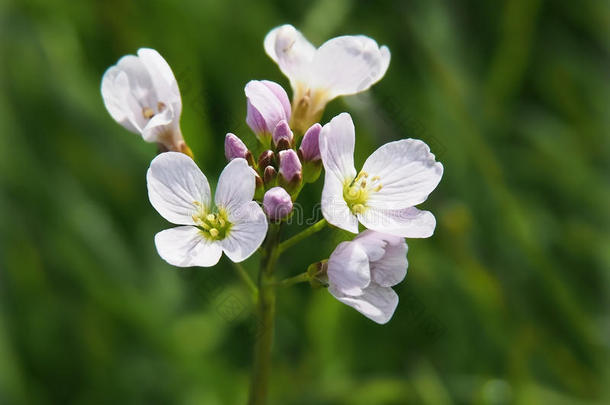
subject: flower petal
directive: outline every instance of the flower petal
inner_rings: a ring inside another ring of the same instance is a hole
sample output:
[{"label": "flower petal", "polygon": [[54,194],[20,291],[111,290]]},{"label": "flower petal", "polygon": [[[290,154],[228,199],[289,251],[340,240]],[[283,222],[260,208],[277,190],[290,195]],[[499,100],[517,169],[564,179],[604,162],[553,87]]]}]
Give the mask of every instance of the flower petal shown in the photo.
[{"label": "flower petal", "polygon": [[380,232],[397,236],[411,238],[425,238],[430,237],[433,233],[435,228],[436,222],[435,218],[431,212],[419,210],[413,207],[396,210],[381,209],[372,207],[368,207],[362,214],[358,214],[359,221],[367,228]]},{"label": "flower petal", "polygon": [[311,86],[317,89],[322,89],[326,91],[329,100],[338,96],[355,94],[366,90],[383,77],[388,67],[390,59],[390,52],[386,46],[379,47],[374,39],[364,36],[341,36],[326,41],[316,52],[312,64],[311,76],[312,80]]},{"label": "flower petal", "polygon": [[227,256],[234,262],[240,262],[251,256],[261,245],[265,238],[268,227],[268,223],[265,214],[256,201],[251,201],[241,206],[236,210],[230,211],[229,220],[232,225],[227,237],[221,241],[222,248]]},{"label": "flower petal", "polygon": [[406,277],[408,265],[407,256],[408,247],[403,238],[387,235],[386,239],[388,243],[386,246],[384,256],[380,259],[370,263],[371,270],[371,274],[373,281],[383,287],[391,287],[401,282]]},{"label": "flower petal", "polygon": [[142,136],[145,141],[150,142],[161,142],[165,138],[172,138],[172,134],[177,130],[177,121],[173,110],[173,106],[169,105],[160,113],[153,116],[144,127],[142,130]]},{"label": "flower petal", "polygon": [[378,208],[399,209],[414,206],[426,200],[428,196],[436,187],[440,181],[443,173],[443,167],[441,163],[435,161],[435,156],[430,151],[429,147],[423,141],[412,139],[406,139],[398,141],[390,142],[382,146],[369,156],[364,165],[362,171],[367,173],[370,178],[379,177],[379,182],[382,187],[378,192],[371,193],[367,204]]},{"label": "flower petal", "polygon": [[346,202],[343,197],[343,183],[335,176],[326,172],[321,201],[321,207],[323,216],[330,224],[353,233],[358,233],[358,219],[349,209]]},{"label": "flower petal", "polygon": [[341,242],[333,252],[328,260],[328,268],[327,272],[329,283],[335,290],[347,295],[357,295],[362,294],[363,289],[367,287],[371,281],[371,277],[368,257],[365,251],[361,248],[359,244],[351,242]]},{"label": "flower petal", "polygon": [[200,211],[202,207],[210,208],[211,196],[210,188],[206,177],[200,170],[192,159],[182,153],[174,152],[167,152],[159,155],[153,159],[147,173],[147,182],[149,199],[154,208],[167,220],[176,224],[193,225],[192,215]]},{"label": "flower petal", "polygon": [[310,75],[310,65],[316,51],[315,47],[297,30],[291,25],[282,25],[271,30],[266,36],[264,40],[264,47],[266,52],[278,65],[280,69],[290,80],[293,89],[297,87],[298,83],[308,83]]},{"label": "flower petal", "polygon": [[171,68],[165,60],[156,50],[148,48],[140,48],[137,53],[140,59],[148,71],[157,96],[157,101],[172,105],[176,119],[180,117],[182,108],[181,97],[177,82]]},{"label": "flower petal", "polygon": [[194,266],[209,267],[218,263],[222,253],[222,249],[218,241],[210,241],[203,237],[200,230],[193,226],[180,226],[159,232],[155,236],[155,243],[158,252],[161,257],[170,264],[180,267],[189,267]]},{"label": "flower petal", "polygon": [[347,295],[342,292],[335,289],[330,286],[328,291],[340,301],[352,307],[368,318],[379,324],[385,324],[390,320],[398,304],[399,298],[392,288],[380,286],[372,282],[359,296],[353,296]]},{"label": "flower petal", "polygon": [[255,189],[255,179],[253,170],[248,165],[246,160],[241,158],[237,158],[230,161],[223,170],[219,178],[218,185],[215,196],[215,202],[218,207],[226,209],[229,214],[233,211],[239,209],[239,207],[253,200]]},{"label": "flower petal", "polygon": [[286,92],[276,83],[268,81],[262,81],[252,80],[246,84],[244,91],[249,103],[248,114],[246,118],[248,125],[252,128],[260,128],[261,124],[260,120],[264,120],[264,131],[271,133],[279,122],[283,120],[289,121],[290,117],[290,103]]},{"label": "flower petal", "polygon": [[130,91],[128,75],[122,70],[116,66],[112,66],[106,70],[102,78],[101,91],[105,107],[115,121],[131,132],[139,134],[143,125],[145,125],[145,120],[141,112],[141,108],[138,102]]},{"label": "flower petal", "polygon": [[341,113],[332,119],[330,122],[323,126],[320,136],[319,142],[321,158],[326,172],[326,176],[333,175],[343,183],[347,180],[351,181],[356,175],[356,170],[354,164],[355,130],[351,116],[347,113]]}]

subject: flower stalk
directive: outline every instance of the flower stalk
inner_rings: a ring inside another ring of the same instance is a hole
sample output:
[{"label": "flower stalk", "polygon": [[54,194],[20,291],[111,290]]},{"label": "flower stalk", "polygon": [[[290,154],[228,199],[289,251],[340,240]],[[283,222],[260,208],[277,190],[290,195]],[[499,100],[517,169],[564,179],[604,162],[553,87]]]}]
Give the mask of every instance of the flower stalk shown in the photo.
[{"label": "flower stalk", "polygon": [[327,225],[327,221],[325,219],[321,219],[321,220],[312,225],[301,232],[288,239],[280,244],[278,249],[280,253],[282,253],[289,248],[317,232],[321,230]]}]

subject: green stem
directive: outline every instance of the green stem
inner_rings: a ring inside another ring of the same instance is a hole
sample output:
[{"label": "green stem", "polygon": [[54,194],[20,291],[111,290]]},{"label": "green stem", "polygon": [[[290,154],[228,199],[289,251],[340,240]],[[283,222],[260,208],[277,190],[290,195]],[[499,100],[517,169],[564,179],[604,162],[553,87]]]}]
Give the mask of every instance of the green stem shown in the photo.
[{"label": "green stem", "polygon": [[254,360],[249,401],[249,405],[262,405],[266,403],[271,367],[271,352],[274,330],[275,298],[274,271],[279,255],[279,241],[280,225],[270,224],[267,238],[265,243],[258,281],[259,296],[257,311],[257,331],[254,352]]},{"label": "green stem", "polygon": [[243,266],[239,263],[232,262],[233,266],[236,271],[238,275],[246,285],[250,291],[254,302],[257,302],[258,296],[258,289],[257,287]]},{"label": "green stem", "polygon": [[327,224],[326,220],[322,219],[303,231],[281,243],[280,242],[279,249],[280,254],[297,243],[306,238],[323,229]]},{"label": "green stem", "polygon": [[288,287],[293,285],[296,284],[304,282],[309,282],[311,278],[309,274],[305,272],[289,278],[287,278],[278,282],[274,285],[281,287]]}]

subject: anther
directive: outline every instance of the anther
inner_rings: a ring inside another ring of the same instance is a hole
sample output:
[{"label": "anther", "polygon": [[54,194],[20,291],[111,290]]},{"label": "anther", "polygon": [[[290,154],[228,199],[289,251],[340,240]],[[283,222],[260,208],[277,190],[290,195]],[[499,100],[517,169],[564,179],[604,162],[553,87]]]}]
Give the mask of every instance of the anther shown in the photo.
[{"label": "anther", "polygon": [[218,236],[219,232],[216,228],[211,228],[209,231],[210,235],[214,238],[216,238]]},{"label": "anther", "polygon": [[155,114],[153,110],[152,109],[148,107],[144,107],[142,110],[142,115],[143,113],[144,118],[148,119],[152,118]]}]

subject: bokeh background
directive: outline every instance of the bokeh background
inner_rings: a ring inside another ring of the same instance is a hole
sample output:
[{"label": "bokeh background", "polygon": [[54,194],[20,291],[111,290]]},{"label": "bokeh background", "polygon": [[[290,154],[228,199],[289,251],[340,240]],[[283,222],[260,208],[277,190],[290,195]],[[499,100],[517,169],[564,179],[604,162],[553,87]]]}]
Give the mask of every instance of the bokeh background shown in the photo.
[{"label": "bokeh background", "polygon": [[[252,142],[245,123],[244,84],[251,79],[270,79],[289,85],[262,49],[264,34],[281,23],[293,23],[315,44],[340,34],[365,34],[390,47],[393,58],[385,78],[366,94],[332,101],[322,122],[342,111],[351,111],[357,127],[357,164],[382,143],[409,136],[426,140],[446,168],[442,183],[422,207],[434,212],[439,223],[433,238],[409,241],[409,275],[396,289],[402,299],[391,323],[379,327],[325,292],[301,285],[279,292],[271,404],[600,404],[609,401],[610,183],[610,3],[603,1],[536,0],[386,1],[319,0],[271,1],[135,1],[1,0],[0,5],[0,404],[238,404],[246,401],[255,319],[247,293],[225,257],[216,268],[173,269],[156,255],[153,233],[170,226],[148,204],[144,174],[157,149],[117,125],[105,111],[99,91],[101,75],[121,56],[146,46],[159,50],[173,68],[183,95],[182,129],[204,172],[213,180],[225,165],[222,147],[225,133],[232,130]],[[297,275],[311,262],[326,258],[344,234],[328,229],[281,259],[280,275]],[[306,212],[313,211],[322,189],[320,180],[301,196]],[[254,273],[257,256],[244,263]]]}]

